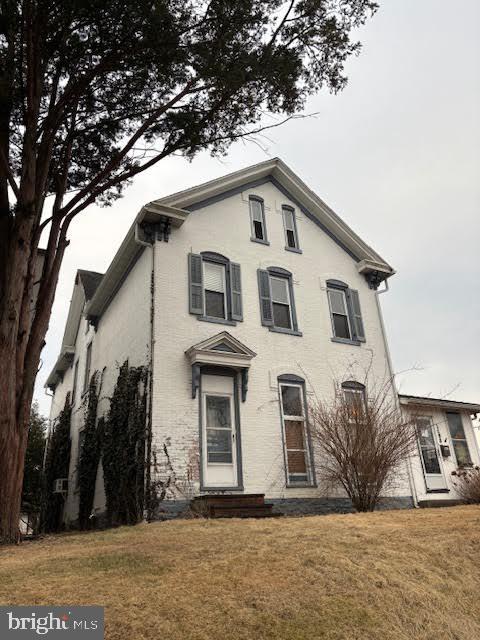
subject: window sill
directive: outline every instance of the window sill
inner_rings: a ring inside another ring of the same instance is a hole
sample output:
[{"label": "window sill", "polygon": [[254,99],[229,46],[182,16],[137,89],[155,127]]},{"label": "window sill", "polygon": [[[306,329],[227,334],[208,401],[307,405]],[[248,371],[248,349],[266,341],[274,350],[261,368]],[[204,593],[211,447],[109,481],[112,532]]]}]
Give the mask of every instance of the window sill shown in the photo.
[{"label": "window sill", "polygon": [[270,242],[266,240],[257,239],[257,238],[252,237],[249,239],[253,242],[261,244],[268,246],[270,246]]},{"label": "window sill", "polygon": [[273,332],[302,337],[303,333],[297,330],[287,329],[278,327],[270,326],[268,327],[269,331]]},{"label": "window sill", "polygon": [[201,485],[199,489],[200,493],[217,492],[222,491],[220,492],[230,491],[235,492],[244,491],[244,489],[243,485],[232,487],[223,487],[219,486],[215,487],[208,486],[208,487]]},{"label": "window sill", "polygon": [[303,252],[301,249],[297,248],[296,248],[285,246],[285,250],[291,252],[299,254],[302,254]]},{"label": "window sill", "polygon": [[287,489],[298,488],[310,488],[314,489],[319,487],[316,483],[303,482],[299,482],[297,483],[287,483],[286,486]]},{"label": "window sill", "polygon": [[427,489],[426,492],[428,494],[441,494],[448,493],[451,491],[448,489]]},{"label": "window sill", "polygon": [[346,344],[354,346],[359,346],[363,343],[357,340],[352,340],[340,338],[333,337],[332,336],[331,341],[337,343]]},{"label": "window sill", "polygon": [[206,316],[197,316],[197,320],[201,321],[232,326],[236,326],[237,322],[235,321],[218,318],[214,318]]}]

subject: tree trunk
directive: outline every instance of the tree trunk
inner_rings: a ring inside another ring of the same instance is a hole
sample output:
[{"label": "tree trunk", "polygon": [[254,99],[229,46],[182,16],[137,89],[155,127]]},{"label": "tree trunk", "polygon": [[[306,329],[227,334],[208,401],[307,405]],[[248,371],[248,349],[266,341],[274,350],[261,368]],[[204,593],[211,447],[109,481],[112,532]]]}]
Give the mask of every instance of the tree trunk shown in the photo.
[{"label": "tree trunk", "polygon": [[13,543],[19,541],[19,523],[25,452],[27,443],[28,423],[24,425],[17,425],[14,415],[5,434],[3,432],[0,444],[0,467],[1,471],[0,488],[0,543]]},{"label": "tree trunk", "polygon": [[32,216],[20,216],[20,221],[9,236],[1,238],[0,245],[8,244],[8,251],[0,252],[4,257],[0,268],[6,276],[4,296],[0,300],[0,361],[1,365],[0,384],[0,544],[19,541],[19,522],[25,451],[27,442],[29,415],[40,357],[48,327],[59,272],[67,242],[63,232],[57,242],[50,248],[48,266],[43,272],[37,300],[34,304],[35,312],[31,313],[33,280],[35,275],[36,246]]}]

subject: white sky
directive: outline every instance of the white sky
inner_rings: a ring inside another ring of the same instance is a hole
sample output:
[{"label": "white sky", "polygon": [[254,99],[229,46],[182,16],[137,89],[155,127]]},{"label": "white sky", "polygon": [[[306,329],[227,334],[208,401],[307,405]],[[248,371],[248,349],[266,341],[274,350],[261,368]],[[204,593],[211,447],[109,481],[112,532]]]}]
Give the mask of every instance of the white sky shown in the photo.
[{"label": "white sky", "polygon": [[225,159],[213,159],[205,152],[189,163],[181,158],[169,158],[154,169],[138,177],[122,199],[106,210],[93,206],[81,214],[71,227],[69,247],[62,268],[36,393],[42,411],[48,415],[50,403],[42,387],[58,355],[77,267],[104,273],[132,221],[143,203],[278,155],[368,243],[396,268],[397,274],[390,281],[390,291],[381,297],[395,371],[419,369],[402,376],[401,392],[480,402],[480,269],[479,265],[480,209],[480,0],[380,0],[380,11],[359,33],[363,46],[362,54],[348,63],[349,85],[338,96],[319,95],[309,101],[308,113],[319,112],[317,117],[294,121],[268,133],[266,152],[253,143],[236,142]]}]

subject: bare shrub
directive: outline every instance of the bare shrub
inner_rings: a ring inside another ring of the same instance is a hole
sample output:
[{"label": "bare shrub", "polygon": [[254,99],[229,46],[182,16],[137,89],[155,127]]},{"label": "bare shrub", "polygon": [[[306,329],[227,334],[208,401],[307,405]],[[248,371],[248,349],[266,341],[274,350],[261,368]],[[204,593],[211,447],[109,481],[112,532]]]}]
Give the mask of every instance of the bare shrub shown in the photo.
[{"label": "bare shrub", "polygon": [[461,500],[470,504],[480,504],[480,467],[478,466],[468,468],[461,468],[452,472],[452,476],[454,476],[453,484]]},{"label": "bare shrub", "polygon": [[357,383],[338,383],[337,387],[342,390],[329,402],[314,401],[310,405],[311,438],[317,451],[316,466],[319,477],[331,486],[342,486],[357,511],[373,511],[378,503],[380,495],[392,486],[399,469],[411,453],[416,441],[415,418],[403,415],[395,401],[392,380],[381,385],[368,387]]}]

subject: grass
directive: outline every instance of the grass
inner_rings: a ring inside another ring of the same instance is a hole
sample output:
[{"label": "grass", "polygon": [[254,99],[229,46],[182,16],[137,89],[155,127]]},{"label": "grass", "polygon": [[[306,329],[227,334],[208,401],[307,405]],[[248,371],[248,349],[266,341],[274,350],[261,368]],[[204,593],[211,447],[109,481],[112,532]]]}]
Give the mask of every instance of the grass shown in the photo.
[{"label": "grass", "polygon": [[105,606],[106,638],[209,640],[323,639],[334,640],[470,640],[480,637],[480,507],[469,506],[439,509],[267,520],[200,520],[174,521],[92,533],[50,536],[41,541],[0,549],[0,604],[97,604]]}]

